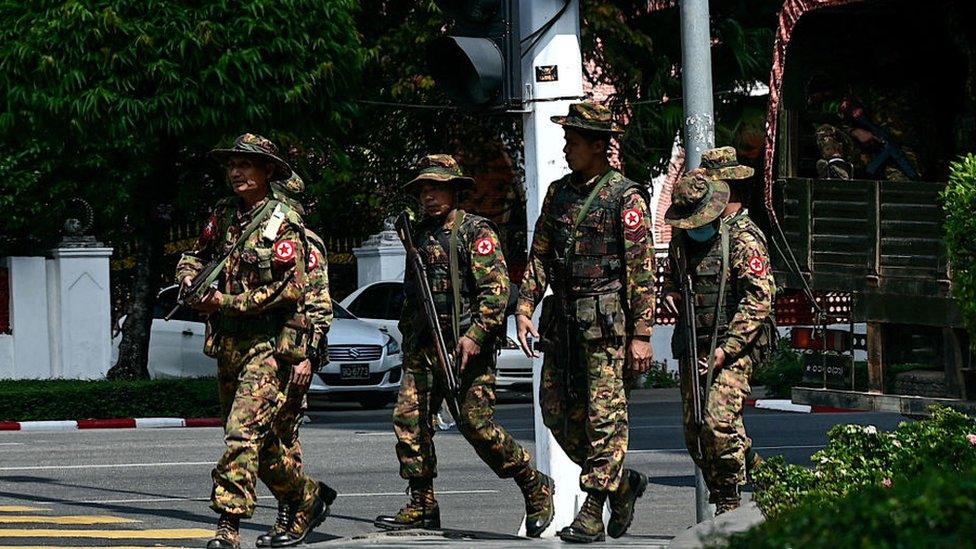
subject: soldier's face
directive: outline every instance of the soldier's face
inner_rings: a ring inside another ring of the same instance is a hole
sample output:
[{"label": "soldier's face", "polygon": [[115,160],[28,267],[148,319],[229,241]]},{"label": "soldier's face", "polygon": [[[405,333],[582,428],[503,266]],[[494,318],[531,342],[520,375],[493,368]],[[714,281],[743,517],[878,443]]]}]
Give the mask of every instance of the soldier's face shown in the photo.
[{"label": "soldier's face", "polygon": [[421,185],[419,197],[426,214],[431,217],[441,217],[447,215],[455,206],[455,190],[446,183],[432,182],[426,182]]},{"label": "soldier's face", "polygon": [[256,194],[267,191],[270,177],[273,173],[274,167],[263,162],[256,158],[249,156],[232,156],[227,163],[227,178],[234,192],[239,195]]},{"label": "soldier's face", "polygon": [[565,131],[565,144],[563,151],[568,164],[571,170],[575,172],[587,172],[601,165],[606,160],[606,143],[599,140],[593,141],[589,141],[576,131],[567,128]]}]

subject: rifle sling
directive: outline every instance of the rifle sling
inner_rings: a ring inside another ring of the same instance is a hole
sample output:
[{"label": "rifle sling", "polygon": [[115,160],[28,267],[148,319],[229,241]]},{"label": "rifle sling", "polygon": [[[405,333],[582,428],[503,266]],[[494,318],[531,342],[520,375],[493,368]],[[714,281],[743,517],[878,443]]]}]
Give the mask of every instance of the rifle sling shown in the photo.
[{"label": "rifle sling", "polygon": [[[199,288],[209,287],[221,274],[225,265],[231,254],[242,246],[248,237],[260,226],[269,210],[280,205],[278,201],[274,200],[269,200],[258,212],[252,219],[242,232],[240,236],[230,249],[218,261],[215,266],[209,274],[202,282]],[[285,206],[281,205],[284,209]]]},{"label": "rifle sling", "polygon": [[460,321],[461,315],[460,306],[461,302],[460,289],[460,280],[458,251],[458,231],[465,214],[462,210],[458,210],[448,238],[445,238],[441,230],[434,231],[435,239],[449,257],[449,270],[451,282],[452,298],[451,303],[452,327],[455,345],[460,339]]},{"label": "rifle sling", "polygon": [[729,272],[729,257],[730,253],[729,232],[727,223],[723,220],[720,224],[719,229],[721,245],[722,261],[718,299],[715,308],[715,313],[713,330],[707,362],[707,372],[706,383],[704,391],[705,402],[707,402],[708,395],[714,377],[715,367],[715,360],[714,356],[718,341],[718,329],[725,298],[726,284]]}]

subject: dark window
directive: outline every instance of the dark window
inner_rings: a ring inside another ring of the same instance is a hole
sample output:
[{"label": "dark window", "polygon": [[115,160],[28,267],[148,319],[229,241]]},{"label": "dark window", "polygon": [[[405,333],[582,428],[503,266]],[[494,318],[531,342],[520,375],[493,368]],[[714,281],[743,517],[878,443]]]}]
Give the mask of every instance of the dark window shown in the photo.
[{"label": "dark window", "polygon": [[387,311],[391,297],[391,289],[389,284],[377,284],[367,288],[350,304],[349,309],[354,315],[360,318],[379,319],[385,319],[389,317]]}]

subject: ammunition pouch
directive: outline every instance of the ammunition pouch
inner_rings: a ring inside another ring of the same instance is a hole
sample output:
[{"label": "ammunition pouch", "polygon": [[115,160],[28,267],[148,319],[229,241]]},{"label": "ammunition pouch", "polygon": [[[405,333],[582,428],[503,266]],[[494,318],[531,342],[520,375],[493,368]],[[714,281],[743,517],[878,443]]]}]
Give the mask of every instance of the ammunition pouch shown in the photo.
[{"label": "ammunition pouch", "polygon": [[276,339],[274,355],[279,362],[294,365],[306,359],[308,355],[307,351],[308,345],[311,339],[312,331],[311,325],[304,314],[297,314],[284,323]]},{"label": "ammunition pouch", "polygon": [[578,332],[584,340],[591,340],[607,338],[622,338],[626,336],[626,323],[621,295],[617,292],[579,297],[573,301]]}]

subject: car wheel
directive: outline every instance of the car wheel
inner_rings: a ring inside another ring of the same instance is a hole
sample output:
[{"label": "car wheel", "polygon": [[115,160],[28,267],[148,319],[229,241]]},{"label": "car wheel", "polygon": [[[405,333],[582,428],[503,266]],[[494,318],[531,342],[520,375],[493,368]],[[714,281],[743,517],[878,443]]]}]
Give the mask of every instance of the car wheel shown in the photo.
[{"label": "car wheel", "polygon": [[358,401],[363,408],[373,410],[384,408],[394,400],[391,395],[382,394],[380,395],[372,395],[361,397]]}]

